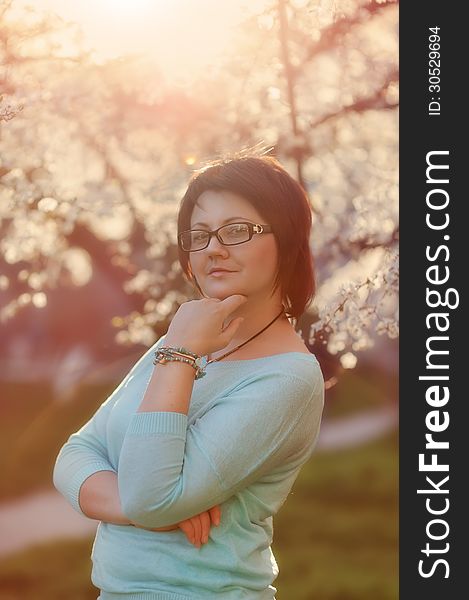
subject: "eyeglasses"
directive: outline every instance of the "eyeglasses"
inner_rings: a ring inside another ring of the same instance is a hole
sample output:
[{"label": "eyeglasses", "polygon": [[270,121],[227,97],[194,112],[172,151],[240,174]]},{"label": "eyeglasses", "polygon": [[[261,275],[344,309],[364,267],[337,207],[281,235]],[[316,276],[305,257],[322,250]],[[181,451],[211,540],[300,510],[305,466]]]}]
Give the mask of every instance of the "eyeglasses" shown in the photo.
[{"label": "eyeglasses", "polygon": [[208,246],[213,235],[215,235],[220,243],[224,245],[236,245],[244,243],[252,239],[254,234],[273,233],[270,225],[253,224],[248,222],[241,222],[239,223],[232,223],[222,226],[217,229],[212,231],[200,230],[188,230],[183,232],[178,235],[178,243],[182,250],[188,252],[192,252],[202,250]]}]

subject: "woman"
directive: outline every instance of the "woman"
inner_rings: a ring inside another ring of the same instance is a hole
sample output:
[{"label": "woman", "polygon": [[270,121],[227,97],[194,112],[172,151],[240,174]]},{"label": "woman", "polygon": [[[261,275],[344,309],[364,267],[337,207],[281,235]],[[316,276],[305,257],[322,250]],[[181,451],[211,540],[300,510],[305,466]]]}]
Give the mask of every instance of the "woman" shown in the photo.
[{"label": "woman", "polygon": [[309,245],[311,211],[303,190],[271,156],[227,159],[213,164],[194,175],[181,202],[178,219],[179,258],[184,272],[203,298],[181,304],[166,333],[135,365],[126,378],[83,428],[71,436],[61,450],[54,469],[54,485],[80,513],[100,521],[92,552],[92,581],[100,590],[100,600],[274,599],[278,568],[271,549],[273,534],[273,517],[285,500],[303,464],[310,458],[318,435],[323,405],[323,378],[316,358],[308,350],[287,317],[298,318],[314,295],[314,271]]}]

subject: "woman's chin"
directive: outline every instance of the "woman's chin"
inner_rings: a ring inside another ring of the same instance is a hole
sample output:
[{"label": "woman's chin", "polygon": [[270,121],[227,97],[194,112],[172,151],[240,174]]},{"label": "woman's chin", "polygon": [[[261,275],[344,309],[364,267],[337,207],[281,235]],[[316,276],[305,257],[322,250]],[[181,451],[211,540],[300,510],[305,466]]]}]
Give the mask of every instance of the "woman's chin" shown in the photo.
[{"label": "woman's chin", "polygon": [[240,293],[239,291],[231,287],[225,286],[208,285],[203,289],[204,293],[207,297],[214,298],[221,300],[223,300],[228,297],[234,294]]}]

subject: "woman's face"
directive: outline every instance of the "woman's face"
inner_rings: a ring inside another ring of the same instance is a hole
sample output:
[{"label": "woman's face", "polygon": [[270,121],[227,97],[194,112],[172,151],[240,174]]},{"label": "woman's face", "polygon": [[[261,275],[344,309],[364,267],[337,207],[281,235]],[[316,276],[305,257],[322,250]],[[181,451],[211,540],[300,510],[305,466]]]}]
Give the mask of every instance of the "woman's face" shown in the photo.
[{"label": "woman's face", "polygon": [[[205,249],[189,253],[191,269],[205,296],[222,300],[233,294],[242,294],[251,299],[261,301],[270,297],[278,262],[278,252],[276,240],[272,233],[262,234],[254,234],[252,239],[242,244],[227,246],[220,243],[214,235]],[[207,190],[200,195],[192,212],[190,228],[211,231],[229,222],[250,222],[254,224],[268,224],[251,204],[244,198],[228,191],[217,191]],[[209,270],[218,267],[229,270],[230,272],[210,274]]]}]

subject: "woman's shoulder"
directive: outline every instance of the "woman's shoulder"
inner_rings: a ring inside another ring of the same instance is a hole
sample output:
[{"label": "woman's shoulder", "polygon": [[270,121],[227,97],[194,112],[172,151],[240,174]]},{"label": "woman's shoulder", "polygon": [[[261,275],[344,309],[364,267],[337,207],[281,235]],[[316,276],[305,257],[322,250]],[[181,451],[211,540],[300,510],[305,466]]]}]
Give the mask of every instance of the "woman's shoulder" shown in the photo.
[{"label": "woman's shoulder", "polygon": [[320,365],[315,354],[308,351],[304,352],[296,350],[291,350],[280,353],[271,355],[265,358],[265,370],[272,373],[287,376],[287,379],[300,379],[317,388],[318,383],[323,383],[323,376]]},{"label": "woman's shoulder", "polygon": [[[317,358],[307,347],[304,342],[298,334],[294,333],[294,335],[289,335],[272,339],[267,343],[248,349],[241,355],[235,353],[232,360],[240,365],[250,362],[254,363],[264,373],[270,372],[297,377],[304,378],[310,381],[322,376],[321,370]],[[231,357],[227,357],[227,362],[229,362]]]},{"label": "woman's shoulder", "polygon": [[228,363],[215,369],[215,374],[223,374],[235,384],[230,393],[245,400],[243,407],[252,403],[260,410],[264,410],[271,414],[275,413],[282,419],[298,413],[304,414],[304,410],[309,410],[311,414],[321,409],[324,403],[324,378],[319,364],[314,354],[308,354],[292,351],[250,360]]},{"label": "woman's shoulder", "polygon": [[277,396],[284,395],[289,397],[293,396],[300,397],[309,397],[316,393],[321,394],[324,384],[324,380],[320,365],[314,354],[294,351],[283,352],[251,359],[213,363],[207,367],[219,375],[224,375],[227,381],[234,380],[236,390],[250,388],[254,395],[267,392]]}]

